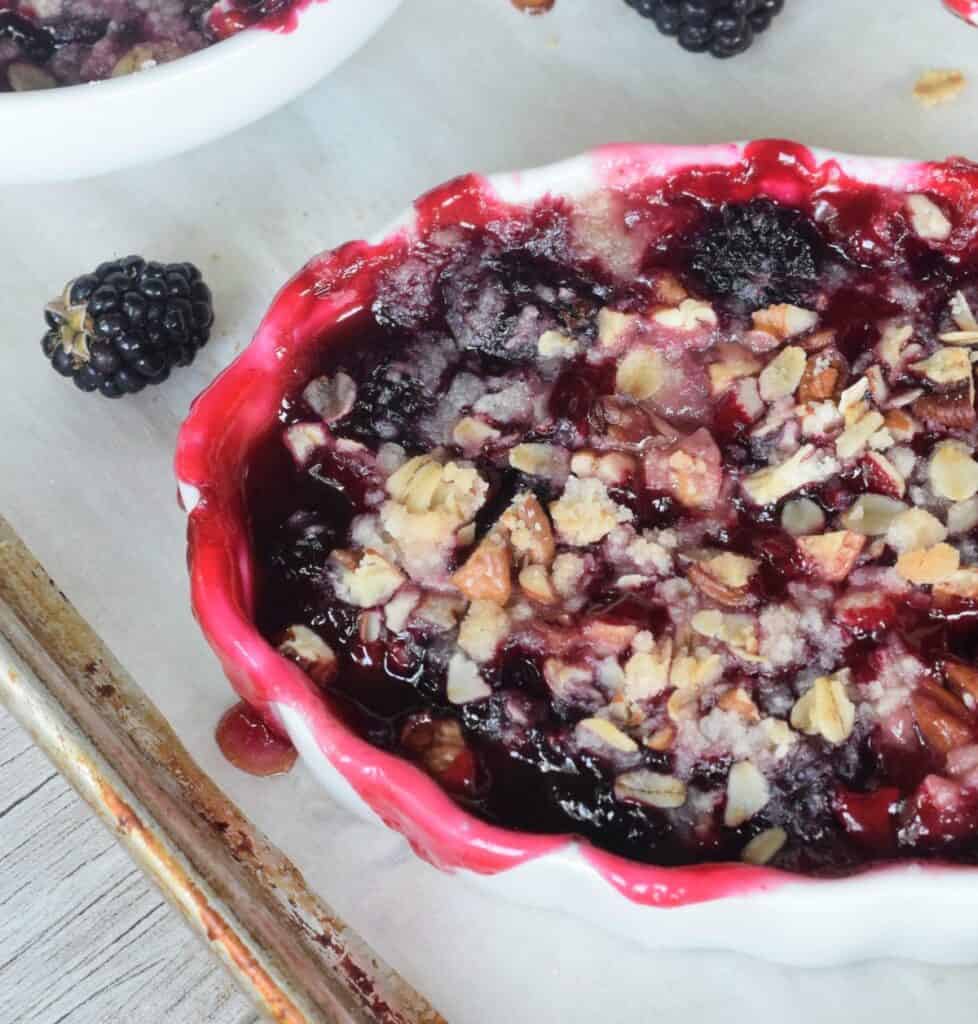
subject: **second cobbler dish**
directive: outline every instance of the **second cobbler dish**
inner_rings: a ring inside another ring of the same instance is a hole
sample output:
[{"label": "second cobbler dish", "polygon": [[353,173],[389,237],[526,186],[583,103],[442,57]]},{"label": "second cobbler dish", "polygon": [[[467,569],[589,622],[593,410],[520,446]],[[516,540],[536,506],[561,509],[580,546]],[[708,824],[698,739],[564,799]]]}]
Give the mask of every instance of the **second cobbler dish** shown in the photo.
[{"label": "second cobbler dish", "polygon": [[[810,166],[804,150],[761,143],[733,167],[688,168],[630,188],[520,207],[478,196],[464,180],[428,198],[417,237],[378,263],[370,313],[329,334],[283,399],[278,423],[251,454],[246,487],[256,571],[256,618],[262,634],[308,671],[333,709],[369,742],[416,762],[471,812],[499,825],[539,832],[573,832],[626,857],[663,864],[739,859],[823,874],[900,856],[978,860],[978,545],[978,472],[972,346],[978,345],[974,192],[978,171],[964,161],[945,165],[939,191],[880,187]],[[471,202],[473,215],[443,228],[437,209]]]}]

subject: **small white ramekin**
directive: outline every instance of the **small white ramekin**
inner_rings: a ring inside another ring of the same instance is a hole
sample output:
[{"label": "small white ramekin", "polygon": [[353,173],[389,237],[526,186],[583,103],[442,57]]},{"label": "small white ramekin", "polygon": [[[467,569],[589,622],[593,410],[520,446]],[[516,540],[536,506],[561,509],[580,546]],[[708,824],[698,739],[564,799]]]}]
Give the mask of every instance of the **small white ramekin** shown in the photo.
[{"label": "small white ramekin", "polygon": [[77,179],[172,155],[220,137],[259,118],[304,92],[358,49],[398,6],[401,0],[313,0],[298,13],[294,29],[276,32],[255,26],[193,54],[149,70],[101,82],[30,92],[0,94],[0,184],[30,183]]}]

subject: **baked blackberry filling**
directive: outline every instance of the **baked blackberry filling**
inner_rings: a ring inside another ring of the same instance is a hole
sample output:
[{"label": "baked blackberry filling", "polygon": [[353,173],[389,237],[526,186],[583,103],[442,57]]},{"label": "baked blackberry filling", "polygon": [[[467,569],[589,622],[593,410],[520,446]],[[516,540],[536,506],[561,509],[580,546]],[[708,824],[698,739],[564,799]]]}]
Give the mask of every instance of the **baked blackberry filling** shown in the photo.
[{"label": "baked blackberry filling", "polygon": [[[314,367],[282,403],[280,424],[256,450],[247,483],[257,573],[257,622],[264,635],[310,674],[332,706],[369,742],[416,762],[471,812],[500,825],[540,832],[574,832],[627,857],[663,865],[739,859],[813,873],[844,873],[872,861],[911,856],[978,862],[978,462],[972,351],[978,351],[978,270],[966,217],[943,196],[835,182],[792,206],[711,187],[693,173],[642,198],[556,203],[452,230],[432,230],[380,276],[372,313],[322,344]],[[601,244],[601,224],[617,224],[615,243]]]}]

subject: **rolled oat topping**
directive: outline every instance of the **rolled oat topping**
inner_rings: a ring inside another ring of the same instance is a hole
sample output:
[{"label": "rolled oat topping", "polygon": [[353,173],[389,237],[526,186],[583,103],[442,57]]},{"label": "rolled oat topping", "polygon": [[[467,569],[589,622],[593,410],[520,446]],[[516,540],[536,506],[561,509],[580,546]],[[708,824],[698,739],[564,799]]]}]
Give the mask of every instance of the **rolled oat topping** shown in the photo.
[{"label": "rolled oat topping", "polygon": [[[838,189],[795,211],[767,199],[698,206],[688,196],[658,197],[656,230],[642,220],[607,266],[586,251],[577,211],[548,207],[469,231],[436,232],[380,278],[372,320],[353,340],[325,347],[317,371],[283,404],[284,446],[265,455],[279,476],[256,521],[256,545],[265,575],[258,621],[315,680],[364,736],[415,761],[476,813],[506,825],[542,831],[575,831],[628,856],[664,863],[731,858],[813,871],[845,869],[868,859],[933,853],[975,859],[978,847],[978,692],[974,658],[978,607],[978,463],[972,347],[978,340],[978,280],[959,209],[940,196],[866,189],[859,205],[843,206]],[[642,238],[648,251],[627,274],[623,268]]]}]

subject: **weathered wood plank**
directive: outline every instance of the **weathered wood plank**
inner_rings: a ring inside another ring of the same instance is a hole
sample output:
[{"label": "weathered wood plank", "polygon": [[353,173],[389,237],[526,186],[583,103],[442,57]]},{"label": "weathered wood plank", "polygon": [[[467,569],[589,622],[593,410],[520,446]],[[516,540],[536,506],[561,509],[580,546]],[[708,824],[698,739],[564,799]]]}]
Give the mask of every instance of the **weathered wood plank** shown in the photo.
[{"label": "weathered wood plank", "polygon": [[0,1020],[20,1024],[121,1024],[133,1020],[176,1024],[256,1024],[260,1018],[215,959],[204,949],[104,828],[6,712],[0,706]]}]

